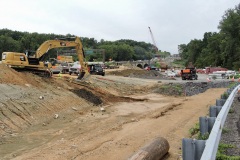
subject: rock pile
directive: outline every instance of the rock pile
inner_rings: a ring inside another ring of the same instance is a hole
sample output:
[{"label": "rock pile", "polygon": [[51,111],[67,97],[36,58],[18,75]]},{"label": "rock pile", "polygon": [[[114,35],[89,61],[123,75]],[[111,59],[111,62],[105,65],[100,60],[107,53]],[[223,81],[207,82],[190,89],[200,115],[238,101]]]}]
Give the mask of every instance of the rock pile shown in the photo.
[{"label": "rock pile", "polygon": [[225,88],[229,86],[229,85],[234,82],[228,81],[218,81],[214,82],[189,82],[182,84],[184,83],[170,83],[166,85],[163,85],[154,89],[154,92],[157,93],[166,95],[181,96],[190,96],[205,92],[207,89],[212,88]]}]

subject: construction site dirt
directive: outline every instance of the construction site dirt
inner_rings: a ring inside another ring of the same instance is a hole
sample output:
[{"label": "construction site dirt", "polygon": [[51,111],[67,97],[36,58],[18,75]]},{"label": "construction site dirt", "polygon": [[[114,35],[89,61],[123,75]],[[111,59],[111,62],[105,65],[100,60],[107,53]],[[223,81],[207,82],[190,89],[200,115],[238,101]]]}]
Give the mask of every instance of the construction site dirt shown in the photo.
[{"label": "construction site dirt", "polygon": [[[209,89],[205,92],[200,94],[188,97],[182,96],[166,96],[152,91],[165,83],[158,82],[162,80],[168,81],[169,79],[154,72],[155,78],[150,79],[148,73],[143,78],[134,76],[116,75],[118,73],[106,73],[106,76],[101,76],[95,75],[89,76],[82,82],[75,81],[76,76],[62,75],[55,75],[51,78],[44,78],[28,73],[19,73],[12,69],[0,64],[0,159],[6,160],[10,159],[59,160],[71,159],[82,160],[126,160],[148,142],[157,137],[164,137],[170,143],[170,148],[167,159],[177,160],[181,155],[181,144],[182,138],[190,137],[189,130],[198,122],[198,118],[208,114],[209,106],[215,104],[216,100],[227,88],[219,88]],[[128,68],[127,72],[132,72],[139,75],[140,69]],[[120,72],[124,72],[122,68]]]}]

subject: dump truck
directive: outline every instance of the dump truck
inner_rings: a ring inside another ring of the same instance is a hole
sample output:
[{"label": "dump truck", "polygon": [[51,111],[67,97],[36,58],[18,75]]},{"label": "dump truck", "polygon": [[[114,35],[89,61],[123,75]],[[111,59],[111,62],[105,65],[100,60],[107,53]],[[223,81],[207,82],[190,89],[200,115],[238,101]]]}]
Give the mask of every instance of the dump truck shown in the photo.
[{"label": "dump truck", "polygon": [[181,74],[182,80],[197,80],[198,78],[198,76],[196,72],[196,69],[192,64],[191,62],[185,69],[181,70]]}]

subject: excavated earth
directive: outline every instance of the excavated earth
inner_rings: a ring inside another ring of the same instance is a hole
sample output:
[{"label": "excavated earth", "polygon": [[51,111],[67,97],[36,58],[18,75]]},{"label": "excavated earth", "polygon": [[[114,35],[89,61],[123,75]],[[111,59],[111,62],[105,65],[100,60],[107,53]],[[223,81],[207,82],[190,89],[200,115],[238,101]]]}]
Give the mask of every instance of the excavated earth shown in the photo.
[{"label": "excavated earth", "polygon": [[[160,89],[165,83],[159,83],[159,79],[168,79],[157,72],[152,73],[148,72],[139,76],[142,71],[136,70],[126,70],[126,72],[136,76],[116,75],[118,73],[110,73],[105,76],[87,76],[83,81],[79,82],[75,80],[76,76],[55,76],[51,78],[42,78],[29,73],[19,73],[12,69],[0,64],[0,159],[8,160],[9,159],[40,160],[44,159],[49,160],[63,160],[67,159],[88,160],[122,160],[127,159],[148,142],[157,137],[164,137],[170,143],[170,149],[165,159],[178,159],[181,155],[181,142],[182,138],[189,137],[189,130],[197,123],[200,116],[207,115],[209,106],[215,104],[216,99],[220,97],[226,89],[224,85],[220,85],[219,88],[208,88],[203,91],[197,92],[199,94],[188,96],[171,90],[171,95],[167,94]],[[156,78],[149,79],[150,73]],[[125,74],[123,70],[121,74]]]}]

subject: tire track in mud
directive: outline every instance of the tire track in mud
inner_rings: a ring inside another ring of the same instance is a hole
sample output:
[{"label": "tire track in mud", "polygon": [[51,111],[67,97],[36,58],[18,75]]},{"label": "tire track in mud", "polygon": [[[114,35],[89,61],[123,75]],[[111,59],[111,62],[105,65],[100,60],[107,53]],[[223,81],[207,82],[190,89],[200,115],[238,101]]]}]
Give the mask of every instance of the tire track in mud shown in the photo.
[{"label": "tire track in mud", "polygon": [[169,112],[173,110],[175,110],[183,104],[181,103],[177,103],[175,104],[171,104],[169,105],[154,111],[154,113],[149,117],[154,118],[156,119],[161,117],[165,115]]},{"label": "tire track in mud", "polygon": [[22,87],[14,85],[5,84],[1,84],[0,87],[2,92],[0,95],[1,101],[3,102],[0,102],[1,106],[1,113],[3,116],[1,119],[2,122],[8,126],[8,128],[13,130],[16,126],[17,129],[22,129],[22,122],[27,125],[27,126],[32,125],[28,119],[26,118],[31,114],[28,112],[26,112],[26,109],[23,109],[21,104],[19,101],[23,98],[25,98],[24,91]]},{"label": "tire track in mud", "polygon": [[23,111],[19,109],[19,107],[24,108],[22,106],[17,103],[15,103],[12,101],[9,103],[14,107],[12,108],[16,108],[18,112],[21,112],[19,113],[15,112],[17,111],[12,110],[12,112],[13,112],[18,116],[20,117],[30,125],[32,125],[27,118],[29,116],[31,116],[29,112],[25,113],[24,111],[26,110]]},{"label": "tire track in mud", "polygon": [[[6,111],[5,113],[3,109],[4,108],[0,108],[0,111],[3,116],[12,124],[19,129],[21,129],[21,127],[16,124],[8,115],[10,114],[6,112],[8,111],[7,110],[11,112],[11,110],[9,110],[9,109],[5,103],[1,102],[2,106],[1,104],[1,107],[5,107]],[[7,123],[5,122],[4,122],[5,124]],[[10,128],[12,128],[11,126]]]},{"label": "tire track in mud", "polygon": [[[13,102],[11,103],[16,103],[18,106],[23,109],[22,113],[26,116],[31,116],[30,112],[24,107],[24,103],[26,106],[26,102]],[[21,110],[19,108],[17,109]]]},{"label": "tire track in mud", "polygon": [[27,115],[26,114],[24,115],[28,116],[26,115],[31,116],[30,112],[23,106],[22,107],[19,103],[19,106],[23,108],[24,112],[22,113],[25,113],[26,111]]},{"label": "tire track in mud", "polygon": [[[10,133],[11,132],[11,128],[8,124],[4,123],[1,119],[0,122],[1,127],[0,125],[1,130],[5,132],[6,133]],[[7,130],[8,130],[8,131],[7,132]]]}]

